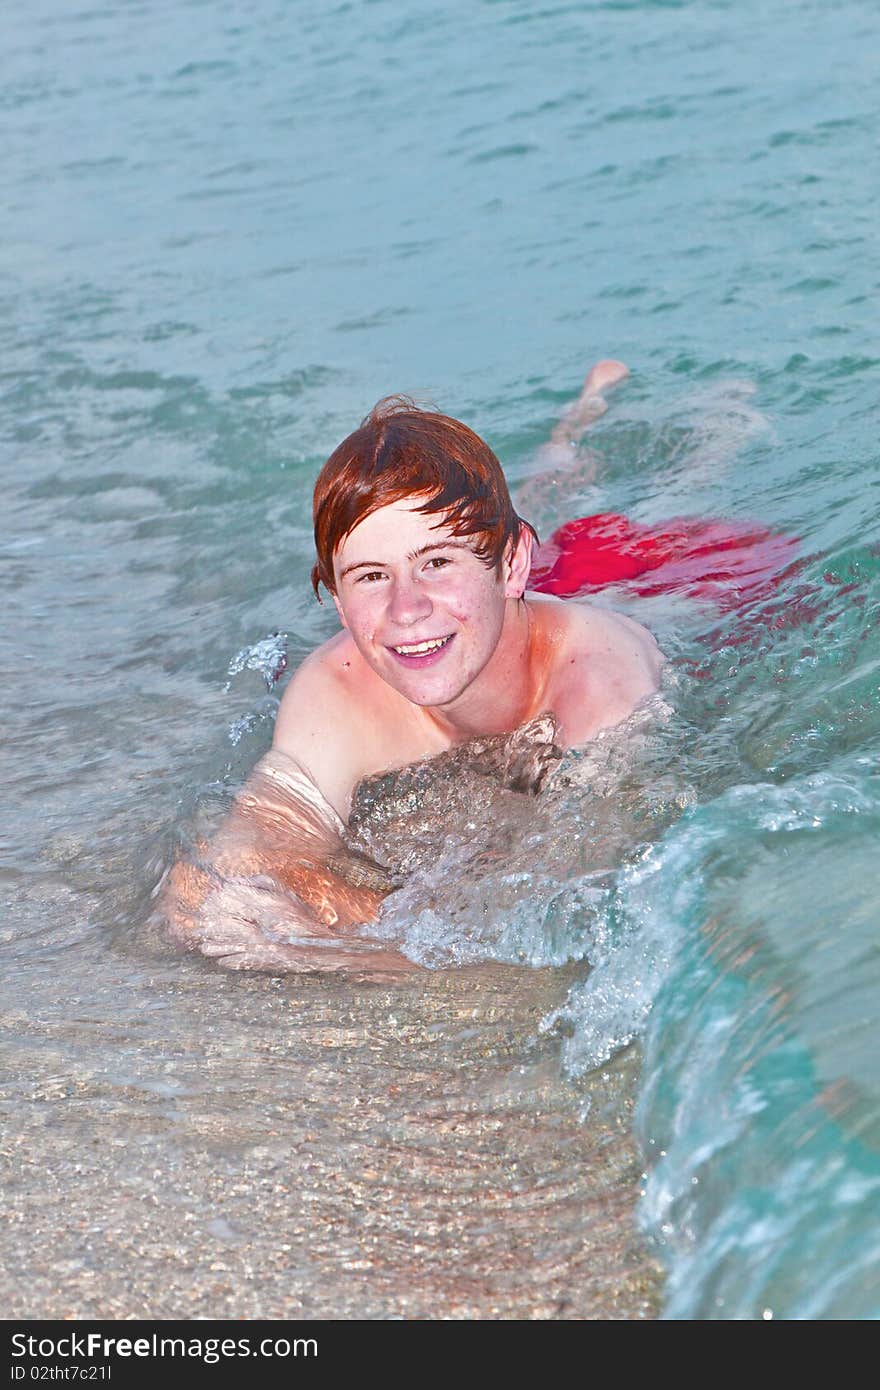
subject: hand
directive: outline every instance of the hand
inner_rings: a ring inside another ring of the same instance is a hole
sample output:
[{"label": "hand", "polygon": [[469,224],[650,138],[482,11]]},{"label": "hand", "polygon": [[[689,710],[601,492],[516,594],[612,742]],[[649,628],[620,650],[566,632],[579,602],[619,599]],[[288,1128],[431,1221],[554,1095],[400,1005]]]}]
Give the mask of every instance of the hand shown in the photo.
[{"label": "hand", "polygon": [[249,969],[279,973],[348,972],[374,980],[395,979],[417,967],[396,951],[359,937],[342,936],[298,898],[267,876],[222,875],[183,861],[174,865],[165,886],[160,908],[171,937],[187,950],[197,951],[232,971]]}]

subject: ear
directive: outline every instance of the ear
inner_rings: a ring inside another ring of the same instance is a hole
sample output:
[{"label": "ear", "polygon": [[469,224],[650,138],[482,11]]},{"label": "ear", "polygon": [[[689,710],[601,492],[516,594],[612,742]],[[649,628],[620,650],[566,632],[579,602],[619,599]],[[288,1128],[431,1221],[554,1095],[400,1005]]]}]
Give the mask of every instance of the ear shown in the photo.
[{"label": "ear", "polygon": [[331,596],[341,623],[343,628],[347,628],[348,626],[341,603],[336,593],[332,593]]},{"label": "ear", "polygon": [[505,580],[505,596],[517,599],[521,598],[525,589],[532,563],[533,535],[527,527],[522,526],[517,543],[509,545],[502,567]]}]

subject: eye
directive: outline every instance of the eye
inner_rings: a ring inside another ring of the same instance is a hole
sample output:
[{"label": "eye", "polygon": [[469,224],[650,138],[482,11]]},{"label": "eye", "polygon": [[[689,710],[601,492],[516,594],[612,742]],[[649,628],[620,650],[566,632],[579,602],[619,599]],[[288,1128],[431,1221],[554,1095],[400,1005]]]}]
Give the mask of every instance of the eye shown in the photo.
[{"label": "eye", "polygon": [[433,556],[428,560],[426,567],[438,569],[442,568],[452,563],[451,558],[441,555]]},{"label": "eye", "polygon": [[384,578],[384,572],[376,570],[367,572],[359,576],[356,581],[358,584],[367,583],[372,583],[380,580]]}]

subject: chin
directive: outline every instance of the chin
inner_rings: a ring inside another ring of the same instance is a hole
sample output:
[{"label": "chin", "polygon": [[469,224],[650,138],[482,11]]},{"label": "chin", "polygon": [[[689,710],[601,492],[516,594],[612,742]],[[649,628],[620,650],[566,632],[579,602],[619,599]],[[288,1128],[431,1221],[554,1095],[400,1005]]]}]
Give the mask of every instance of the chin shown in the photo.
[{"label": "chin", "polygon": [[386,673],[383,677],[386,683],[390,684],[412,704],[423,707],[441,707],[455,701],[463,692],[471,682],[470,678],[463,678],[457,681],[450,681],[448,677],[433,682],[428,680],[412,678],[403,681],[394,673],[398,677],[391,681]]},{"label": "chin", "polygon": [[445,685],[432,690],[423,686],[407,688],[399,684],[394,687],[412,704],[422,707],[441,707],[454,701],[463,692],[459,689],[451,689]]}]

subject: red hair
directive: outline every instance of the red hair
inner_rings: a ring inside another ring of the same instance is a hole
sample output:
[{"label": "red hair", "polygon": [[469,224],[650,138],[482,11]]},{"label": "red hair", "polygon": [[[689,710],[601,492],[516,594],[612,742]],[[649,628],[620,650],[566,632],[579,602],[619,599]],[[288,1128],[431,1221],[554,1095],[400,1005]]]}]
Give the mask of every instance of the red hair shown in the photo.
[{"label": "red hair", "polygon": [[516,544],[524,527],[537,537],[534,528],[515,513],[500,463],[486,443],[463,423],[439,413],[420,409],[406,396],[391,396],[379,401],[359,427],[338,446],[321,469],[314,489],[314,525],[317,559],[311,578],[317,596],[320,583],[335,594],[333,558],[338,547],[360,521],[379,508],[421,495],[427,499],[416,510],[426,514],[439,514],[455,536],[475,536],[474,552],[490,567],[499,568],[509,542]]}]

